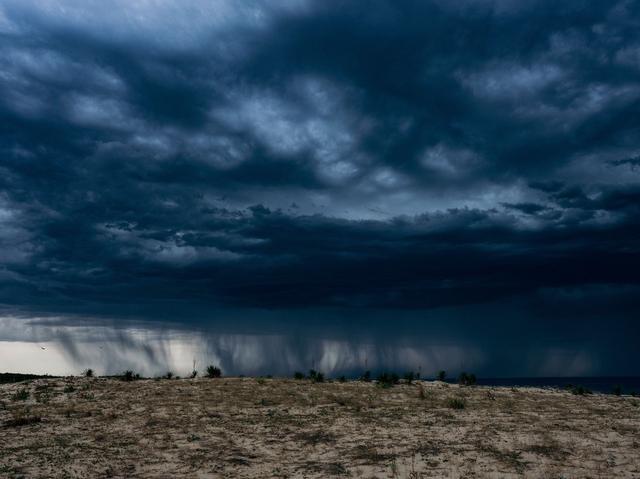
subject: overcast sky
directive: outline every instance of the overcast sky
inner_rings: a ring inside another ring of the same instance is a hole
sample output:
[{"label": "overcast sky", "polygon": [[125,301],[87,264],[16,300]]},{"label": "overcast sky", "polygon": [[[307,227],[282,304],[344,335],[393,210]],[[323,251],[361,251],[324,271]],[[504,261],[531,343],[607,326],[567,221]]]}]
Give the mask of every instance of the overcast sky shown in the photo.
[{"label": "overcast sky", "polygon": [[[369,344],[420,348],[436,338],[486,358],[477,369],[488,374],[561,373],[579,362],[578,374],[640,373],[636,351],[640,332],[640,3],[632,1],[435,0],[431,1],[254,1],[4,0],[0,5],[0,305],[4,318],[56,318],[82,325],[94,320],[167,322],[229,334],[289,334],[292,344],[311,337],[347,340],[365,335]],[[543,371],[531,365],[552,350],[564,358]]]}]

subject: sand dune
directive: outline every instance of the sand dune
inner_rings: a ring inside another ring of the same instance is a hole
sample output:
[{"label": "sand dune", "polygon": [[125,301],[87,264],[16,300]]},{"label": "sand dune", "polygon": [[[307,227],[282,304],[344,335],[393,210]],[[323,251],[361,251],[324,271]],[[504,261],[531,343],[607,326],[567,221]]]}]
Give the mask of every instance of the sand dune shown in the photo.
[{"label": "sand dune", "polygon": [[474,477],[581,478],[640,477],[640,399],[600,395],[577,396],[568,392],[526,388],[461,387],[437,382],[416,382],[384,389],[370,382],[318,383],[302,380],[238,378],[122,381],[100,378],[41,379],[0,386],[0,478],[90,478],[97,477],[146,478],[383,477],[387,478]]}]

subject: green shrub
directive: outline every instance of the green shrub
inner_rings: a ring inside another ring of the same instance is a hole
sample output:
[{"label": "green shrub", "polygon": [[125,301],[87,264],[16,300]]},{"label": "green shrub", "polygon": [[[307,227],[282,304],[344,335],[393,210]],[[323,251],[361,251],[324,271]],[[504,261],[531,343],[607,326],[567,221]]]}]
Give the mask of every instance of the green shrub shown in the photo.
[{"label": "green shrub", "polygon": [[293,377],[297,380],[301,380],[305,379],[305,377],[304,373],[297,371],[295,371]]},{"label": "green shrub", "polygon": [[206,376],[209,378],[218,378],[222,376],[222,372],[220,368],[216,366],[212,365],[209,365],[206,369]]},{"label": "green shrub", "polygon": [[165,374],[164,378],[165,377],[167,379],[172,379],[173,377],[173,372],[169,371]]},{"label": "green shrub", "polygon": [[68,384],[63,390],[64,393],[71,393],[75,392],[75,388],[72,384]]},{"label": "green shrub", "polygon": [[309,379],[310,379],[314,382],[319,383],[324,382],[324,374],[313,369],[312,368],[309,372]]},{"label": "green shrub", "polygon": [[446,400],[446,406],[452,409],[459,410],[465,409],[466,405],[466,402],[464,398],[452,397],[451,397]]},{"label": "green shrub", "polygon": [[125,370],[120,378],[124,381],[132,381],[140,378],[140,375],[130,370]]},{"label": "green shrub", "polygon": [[441,381],[445,381],[446,377],[446,372],[443,370],[441,370],[437,372],[436,376],[437,380]]},{"label": "green shrub", "polygon": [[593,394],[591,390],[585,387],[579,385],[577,386],[568,385],[567,388],[573,395],[588,395]]},{"label": "green shrub", "polygon": [[29,394],[28,390],[23,388],[23,389],[18,390],[11,398],[15,401],[24,401],[28,399],[29,398]]},{"label": "green shrub", "polygon": [[89,369],[84,370],[82,374],[85,377],[90,378],[94,376],[94,372],[91,368],[87,368]]}]

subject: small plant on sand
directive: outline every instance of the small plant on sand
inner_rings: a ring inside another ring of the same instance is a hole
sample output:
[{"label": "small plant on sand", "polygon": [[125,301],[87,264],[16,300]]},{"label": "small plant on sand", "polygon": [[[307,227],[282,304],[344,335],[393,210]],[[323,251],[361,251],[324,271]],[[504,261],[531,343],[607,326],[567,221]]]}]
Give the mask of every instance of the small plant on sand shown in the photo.
[{"label": "small plant on sand", "polygon": [[346,377],[343,375],[338,378],[339,383],[340,382],[343,383],[347,381]]},{"label": "small plant on sand", "polygon": [[390,373],[384,372],[379,374],[377,378],[377,385],[383,388],[387,388],[391,387],[399,382],[399,376],[395,373]]},{"label": "small plant on sand", "polygon": [[191,373],[190,376],[191,379],[195,379],[197,377],[198,373],[198,371],[194,369]]},{"label": "small plant on sand", "polygon": [[86,369],[85,369],[82,374],[83,376],[89,378],[94,377],[94,371],[90,368]]},{"label": "small plant on sand", "polygon": [[446,400],[446,404],[449,408],[457,410],[461,410],[465,408],[466,406],[466,402],[464,398],[452,397],[451,397]]},{"label": "small plant on sand", "polygon": [[29,392],[25,389],[20,389],[11,397],[15,401],[24,401],[28,399],[29,397]]},{"label": "small plant on sand", "polygon": [[63,390],[64,393],[71,393],[75,392],[76,389],[75,388],[72,384],[67,384]]},{"label": "small plant on sand", "polygon": [[313,369],[312,368],[309,372],[309,379],[310,379],[314,382],[319,383],[324,382],[324,374]]},{"label": "small plant on sand", "polygon": [[461,385],[468,386],[475,385],[476,383],[476,378],[475,374],[470,374],[465,372],[461,372],[458,378],[458,383]]},{"label": "small plant on sand", "polygon": [[419,373],[415,373],[411,371],[409,371],[404,374],[403,378],[407,384],[411,384],[413,381],[414,380],[418,380],[419,378]]},{"label": "small plant on sand", "polygon": [[574,395],[588,395],[593,394],[591,390],[585,387],[579,385],[577,386],[570,385],[566,388]]},{"label": "small plant on sand", "polygon": [[436,375],[436,379],[440,381],[445,381],[446,377],[446,372],[443,370],[439,370]]},{"label": "small plant on sand", "polygon": [[371,372],[368,370],[364,372],[360,379],[365,382],[370,382],[371,380]]},{"label": "small plant on sand", "polygon": [[305,379],[305,374],[299,371],[295,371],[293,377],[297,380],[301,380]]},{"label": "small plant on sand", "polygon": [[211,378],[219,378],[222,376],[222,372],[220,368],[216,366],[212,365],[209,365],[206,369],[206,377]]},{"label": "small plant on sand", "polygon": [[139,374],[137,374],[130,370],[125,370],[120,378],[124,381],[132,381],[140,378]]},{"label": "small plant on sand", "polygon": [[173,377],[173,372],[169,371],[165,374],[164,378],[165,377],[167,379],[172,379]]}]

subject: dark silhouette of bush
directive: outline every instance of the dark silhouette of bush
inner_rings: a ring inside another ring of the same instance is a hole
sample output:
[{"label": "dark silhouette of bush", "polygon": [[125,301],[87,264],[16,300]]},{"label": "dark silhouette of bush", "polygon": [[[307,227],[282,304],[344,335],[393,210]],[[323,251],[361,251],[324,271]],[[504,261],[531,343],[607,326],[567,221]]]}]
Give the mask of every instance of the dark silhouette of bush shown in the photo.
[{"label": "dark silhouette of bush", "polygon": [[312,368],[309,372],[309,379],[310,379],[314,382],[319,383],[324,382],[324,374],[313,369]]},{"label": "dark silhouette of bush", "polygon": [[206,376],[209,378],[219,378],[222,376],[222,372],[220,368],[216,366],[212,365],[209,365],[206,369]]},{"label": "dark silhouette of bush", "polygon": [[419,373],[415,373],[411,371],[410,372],[406,372],[403,377],[403,379],[408,383],[406,384],[411,384],[413,380],[418,380],[419,378]]},{"label": "dark silhouette of bush", "polygon": [[165,377],[167,379],[172,379],[173,377],[173,372],[169,371],[165,374],[164,378]]},{"label": "dark silhouette of bush", "polygon": [[591,390],[587,388],[580,385],[577,386],[569,385],[568,384],[567,389],[574,395],[588,395],[593,394]]},{"label": "dark silhouette of bush", "polygon": [[76,389],[75,388],[72,384],[68,384],[63,390],[64,393],[71,393],[75,392]]},{"label": "dark silhouette of bush", "polygon": [[383,388],[387,388],[391,387],[399,382],[399,376],[395,373],[390,373],[384,372],[379,374],[376,380],[378,385]]},{"label": "dark silhouette of bush", "polygon": [[305,379],[305,377],[304,373],[297,371],[295,371],[293,377],[297,380],[301,380]]},{"label": "dark silhouette of bush", "polygon": [[440,370],[436,375],[437,380],[441,381],[445,381],[446,377],[446,373],[444,370]]},{"label": "dark silhouette of bush", "polygon": [[197,377],[198,373],[198,371],[197,370],[193,370],[190,375],[190,378],[195,379]]},{"label": "dark silhouette of bush", "polygon": [[85,378],[86,377],[90,378],[94,376],[94,373],[92,369],[91,368],[87,368],[89,369],[84,370],[82,374]]},{"label": "dark silhouette of bush", "polygon": [[476,378],[475,374],[469,374],[465,372],[461,372],[458,378],[458,383],[461,385],[467,386],[471,386],[476,384]]},{"label": "dark silhouette of bush", "polygon": [[136,379],[140,379],[140,375],[135,373],[134,372],[130,370],[125,370],[120,378],[124,381],[132,381]]},{"label": "dark silhouette of bush", "polygon": [[370,382],[371,380],[371,372],[368,370],[364,372],[360,379],[365,382]]},{"label": "dark silhouette of bush", "polygon": [[346,377],[343,375],[338,378],[338,381],[343,383],[347,381]]}]

